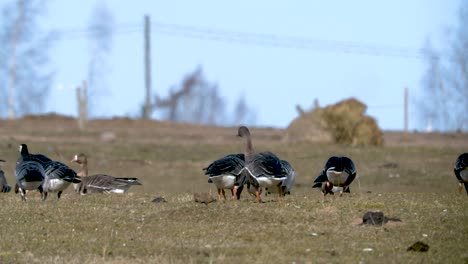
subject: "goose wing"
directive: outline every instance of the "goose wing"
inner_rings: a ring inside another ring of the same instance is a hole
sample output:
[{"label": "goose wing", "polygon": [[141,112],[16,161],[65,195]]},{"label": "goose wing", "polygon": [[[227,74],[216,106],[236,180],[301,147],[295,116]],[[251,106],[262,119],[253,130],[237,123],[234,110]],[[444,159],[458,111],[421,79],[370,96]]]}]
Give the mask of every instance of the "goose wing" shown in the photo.
[{"label": "goose wing", "polygon": [[281,164],[285,170],[287,174],[287,178],[283,181],[282,185],[283,189],[283,194],[289,193],[291,189],[295,182],[296,174],[295,170],[294,169],[289,162],[285,160],[280,160]]},{"label": "goose wing", "polygon": [[231,154],[215,161],[202,170],[205,170],[205,174],[211,176],[218,176],[227,174],[236,175],[240,174],[244,166],[244,154]]},{"label": "goose wing", "polygon": [[4,192],[5,193],[10,192],[11,188],[12,187],[8,185],[7,182],[6,178],[4,174],[3,170],[0,169],[0,192]]},{"label": "goose wing", "polygon": [[328,179],[324,170],[323,169],[319,175],[318,175],[314,181],[314,185],[311,187],[316,188],[320,188],[322,187],[322,183],[327,182],[328,180]]},{"label": "goose wing", "polygon": [[460,182],[464,182],[460,174],[463,170],[467,169],[468,165],[468,153],[462,153],[457,159],[455,163],[454,170],[455,175],[459,181]]},{"label": "goose wing", "polygon": [[15,175],[17,182],[19,182],[25,180],[29,182],[38,181],[43,181],[45,174],[43,166],[38,162],[36,161],[25,161],[21,158],[20,158],[17,163],[15,170]]},{"label": "goose wing", "polygon": [[274,154],[270,152],[260,152],[262,153],[253,154],[247,166],[251,174],[256,177],[265,177],[282,178],[286,179],[287,175],[286,169],[283,166],[280,159]]},{"label": "goose wing", "polygon": [[56,161],[52,161],[45,164],[45,172],[46,176],[50,179],[61,179],[65,181],[77,183],[79,182],[79,178],[77,176],[76,172],[66,165],[60,162]]}]

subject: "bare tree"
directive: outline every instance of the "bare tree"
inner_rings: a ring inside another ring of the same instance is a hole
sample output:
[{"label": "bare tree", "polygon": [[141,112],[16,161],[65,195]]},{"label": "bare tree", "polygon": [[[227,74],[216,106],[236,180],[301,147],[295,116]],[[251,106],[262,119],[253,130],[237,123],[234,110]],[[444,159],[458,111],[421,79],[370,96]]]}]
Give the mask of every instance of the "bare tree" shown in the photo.
[{"label": "bare tree", "polygon": [[[0,23],[0,40],[2,44],[2,51],[0,54],[0,61],[6,62],[0,66],[0,82],[5,84],[0,86],[0,94],[4,98],[8,98],[0,106],[1,113],[7,110],[9,118],[15,118],[19,115],[36,112],[42,110],[53,75],[52,71],[47,67],[48,61],[48,53],[53,35],[52,33],[43,33],[38,24],[38,21],[44,11],[45,1],[35,0],[17,0],[8,2],[2,6],[1,10],[2,16]],[[7,109],[1,108],[6,105]]]},{"label": "bare tree", "polygon": [[233,123],[231,124],[236,126],[240,125],[251,125],[255,123],[255,121],[256,117],[255,112],[252,108],[248,106],[245,96],[240,96],[234,108],[233,115],[232,113],[233,119]]},{"label": "bare tree", "polygon": [[425,76],[423,77],[424,97],[421,103],[421,111],[423,119],[437,129],[442,130],[468,130],[468,29],[468,2],[462,0],[459,12],[459,19],[458,28],[450,32],[447,45],[450,49],[445,52],[437,52],[428,41],[423,51],[425,59],[427,63],[427,68]]},{"label": "bare tree", "polygon": [[[98,101],[100,96],[106,91],[106,84],[105,75],[110,71],[110,67],[108,64],[108,58],[112,48],[113,36],[114,20],[113,16],[105,4],[101,3],[95,7],[91,15],[89,23],[88,30],[91,33],[89,41],[90,59],[88,65],[88,78],[89,96],[90,98],[88,107],[92,110]],[[89,108],[87,112],[92,113]]]},{"label": "bare tree", "polygon": [[166,110],[165,119],[166,119],[172,122],[184,122],[202,124],[220,125],[225,123],[225,106],[223,98],[219,94],[217,85],[209,83],[203,76],[201,68],[198,68],[192,73],[186,76],[178,90],[172,88],[168,97],[163,99],[158,96],[155,99],[155,107],[157,108]]}]

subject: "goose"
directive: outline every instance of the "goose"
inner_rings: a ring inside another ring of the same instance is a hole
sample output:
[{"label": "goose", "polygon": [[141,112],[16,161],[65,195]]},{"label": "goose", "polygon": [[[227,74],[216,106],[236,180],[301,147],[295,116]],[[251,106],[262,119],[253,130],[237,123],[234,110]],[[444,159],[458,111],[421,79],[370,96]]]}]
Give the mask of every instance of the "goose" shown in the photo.
[{"label": "goose", "polygon": [[468,153],[462,153],[457,159],[455,163],[454,170],[455,175],[459,181],[459,185],[458,189],[461,193],[463,186],[462,186],[463,184],[468,195]]},{"label": "goose", "polygon": [[[344,192],[350,192],[349,186],[356,177],[356,171],[355,166],[353,162],[350,158],[342,156],[331,156],[327,161],[322,171],[319,176],[315,179],[314,183],[313,188],[321,188],[324,196],[328,194],[334,194],[334,191],[340,190],[340,196],[342,196]],[[338,188],[335,187],[342,187]]]},{"label": "goose", "polygon": [[5,160],[1,159],[0,160],[0,192],[2,193],[6,193],[11,191],[11,186],[8,185],[7,182],[6,178],[4,174],[4,172],[1,167],[2,164],[6,162]]},{"label": "goose", "polygon": [[77,176],[76,172],[66,165],[60,162],[55,161],[44,155],[40,154],[30,154],[26,144],[21,144],[21,151],[28,154],[30,159],[40,163],[44,167],[45,176],[44,180],[42,184],[43,194],[42,199],[46,200],[49,192],[57,192],[57,199],[60,199],[61,195],[66,188],[72,183],[78,183],[81,181]]},{"label": "goose", "polygon": [[[283,196],[288,194],[290,195],[291,194],[291,190],[295,182],[296,174],[295,170],[294,169],[288,161],[284,160],[280,160],[280,161],[282,165],[285,169],[287,173],[287,177],[282,183],[281,187]],[[275,188],[271,189],[266,188],[266,194],[270,194],[276,192]]]},{"label": "goose", "polygon": [[60,199],[62,192],[72,183],[77,184],[81,182],[80,178],[77,175],[75,171],[66,165],[60,162],[56,161],[51,161],[44,165],[45,176],[44,181],[42,185],[44,193],[43,198],[45,200],[49,192],[57,192],[57,199]]},{"label": "goose", "polygon": [[89,193],[113,193],[122,194],[128,191],[129,188],[133,185],[141,185],[137,178],[117,178],[109,175],[103,174],[99,174],[88,176],[88,169],[87,158],[85,154],[82,153],[75,155],[71,161],[80,164],[80,169],[77,174],[81,181],[80,183],[74,184],[75,191],[80,193],[82,195]]},{"label": "goose", "polygon": [[15,173],[16,181],[15,192],[18,193],[19,192],[23,201],[26,201],[26,190],[39,190],[43,198],[43,193],[42,184],[44,180],[45,176],[45,172],[43,167],[41,163],[32,159],[25,144],[21,144],[19,147],[19,151],[21,155],[18,159],[16,163]]},{"label": "goose", "polygon": [[[205,170],[205,175],[208,175],[209,179],[208,180],[209,183],[214,183],[217,188],[218,194],[218,201],[221,201],[221,196],[223,196],[226,201],[225,189],[230,189],[234,200],[238,200],[242,191],[243,185],[239,186],[239,178],[242,177],[242,173],[244,166],[244,154],[230,154],[217,160],[216,160],[205,168],[202,169]],[[234,189],[235,185],[237,189],[236,196],[234,196]]]},{"label": "goose", "polygon": [[[282,187],[283,183],[287,178],[287,171],[280,159],[274,154],[268,151],[264,152],[254,153],[250,131],[247,127],[241,126],[238,130],[238,136],[244,138],[245,138],[245,162],[244,169],[246,176],[244,176],[244,181],[246,180],[255,193],[256,201],[260,203],[261,201],[260,193],[262,188],[271,188],[276,187],[278,191],[278,200],[281,201],[283,194]],[[236,188],[234,188],[234,192],[236,192]]]}]

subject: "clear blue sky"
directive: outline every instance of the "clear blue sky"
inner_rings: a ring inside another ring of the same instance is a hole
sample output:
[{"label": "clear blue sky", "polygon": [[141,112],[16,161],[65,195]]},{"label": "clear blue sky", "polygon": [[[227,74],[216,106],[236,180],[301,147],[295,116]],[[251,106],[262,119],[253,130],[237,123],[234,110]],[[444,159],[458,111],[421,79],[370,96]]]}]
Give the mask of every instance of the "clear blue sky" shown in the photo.
[{"label": "clear blue sky", "polygon": [[[207,40],[158,33],[158,29],[153,27],[152,44],[152,91],[164,97],[171,86],[178,84],[184,75],[201,65],[208,80],[219,85],[220,91],[231,108],[240,95],[245,95],[248,102],[256,111],[256,125],[264,126],[285,127],[296,117],[295,104],[308,108],[317,97],[321,105],[326,105],[354,96],[368,105],[368,114],[376,118],[381,128],[388,130],[403,129],[403,88],[408,87],[410,91],[410,129],[422,128],[417,115],[417,102],[421,89],[421,80],[425,67],[422,60],[414,57],[386,56],[397,47],[408,48],[411,54],[417,53],[429,37],[436,43],[443,43],[444,29],[457,23],[458,0],[447,1],[433,0],[393,1],[271,1],[228,1],[203,0],[199,1],[107,1],[106,5],[114,17],[115,25],[143,25],[143,15],[149,14],[153,23],[175,24],[222,31],[275,35],[283,38],[298,38],[307,39],[318,46],[304,49],[290,47]],[[110,71],[105,78],[107,85],[105,92],[93,110],[96,115],[107,117],[125,115],[137,116],[144,97],[143,32],[114,35],[113,46],[109,59]],[[52,54],[52,65],[56,70],[54,85],[51,91],[47,111],[76,116],[75,88],[87,75],[89,55],[88,37],[77,38],[65,37],[55,42]],[[49,1],[45,27],[63,32],[72,29],[84,29],[88,26],[93,9],[101,0],[63,1]],[[334,41],[358,44],[358,51],[334,46]],[[383,55],[378,56],[370,55],[368,46],[378,46]],[[332,41],[329,46],[317,40]]]}]

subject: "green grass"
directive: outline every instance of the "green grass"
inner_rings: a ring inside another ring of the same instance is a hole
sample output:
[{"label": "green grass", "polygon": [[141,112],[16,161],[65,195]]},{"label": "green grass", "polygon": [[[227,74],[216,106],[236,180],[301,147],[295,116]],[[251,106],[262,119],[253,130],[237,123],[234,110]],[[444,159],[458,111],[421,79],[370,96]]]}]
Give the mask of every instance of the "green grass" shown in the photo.
[{"label": "green grass", "polygon": [[[217,192],[201,170],[212,161],[226,154],[242,152],[243,142],[235,136],[235,128],[210,128],[170,125],[162,123],[144,123],[139,127],[137,122],[119,120],[91,124],[89,131],[82,133],[77,132],[73,123],[61,122],[59,126],[30,121],[24,125],[14,121],[0,123],[0,157],[7,160],[4,168],[9,184],[14,185],[13,171],[19,143],[27,143],[31,152],[44,154],[68,164],[74,153],[85,152],[90,158],[90,173],[106,173],[120,177],[131,176],[140,178],[143,185],[132,187],[127,195],[94,195],[80,196],[67,189],[59,202],[53,194],[43,203],[37,193],[28,193],[28,202],[22,202],[19,196],[12,193],[0,194],[0,263],[468,263],[468,198],[466,193],[459,194],[452,168],[456,157],[467,149],[466,143],[458,146],[432,145],[369,147],[299,143],[292,144],[281,140],[282,131],[269,129],[253,129],[254,147],[259,151],[270,150],[292,163],[298,174],[293,193],[280,203],[274,196],[266,196],[263,204],[257,204],[249,194],[243,192],[241,201],[229,200],[221,203],[201,204],[193,202],[193,192]],[[352,195],[323,197],[318,190],[311,190],[312,182],[329,156],[335,154],[348,155],[355,161],[359,176],[351,186]],[[386,216],[402,219],[398,224],[392,222],[380,227],[359,225],[364,213],[370,210],[381,210]],[[407,247],[419,240],[430,245],[427,253],[406,252]],[[101,131],[114,131],[117,140],[110,142],[100,140]],[[168,203],[152,203],[153,198],[163,196]],[[34,133],[36,127],[41,133]]]}]

